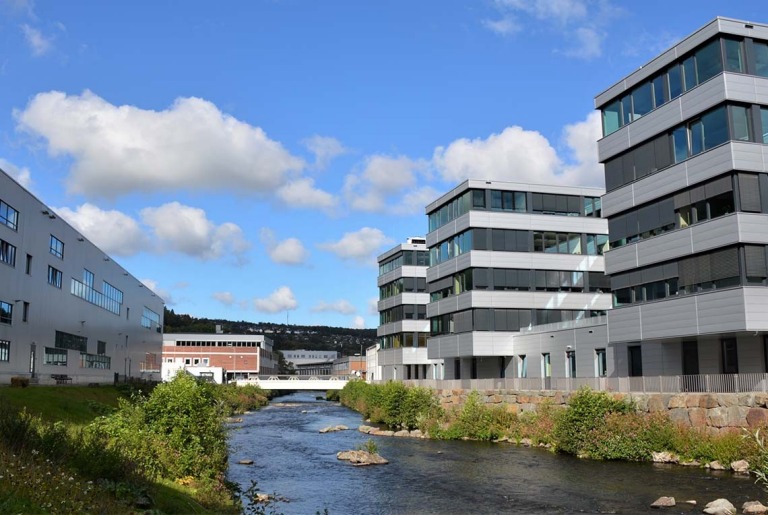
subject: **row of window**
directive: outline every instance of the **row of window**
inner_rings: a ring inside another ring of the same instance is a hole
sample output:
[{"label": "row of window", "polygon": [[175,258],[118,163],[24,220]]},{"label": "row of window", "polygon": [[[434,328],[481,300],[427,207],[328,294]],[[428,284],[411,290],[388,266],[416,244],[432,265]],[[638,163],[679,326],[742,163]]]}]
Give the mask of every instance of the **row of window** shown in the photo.
[{"label": "row of window", "polygon": [[[80,368],[106,369],[111,369],[111,357],[103,355],[80,352]],[[44,352],[44,358],[43,362],[45,365],[60,366],[68,366],[68,350],[63,348],[55,348],[45,347]]]},{"label": "row of window", "polygon": [[457,234],[445,240],[430,248],[430,262],[432,266],[449,260],[472,250],[485,250],[515,252],[537,252],[582,255],[601,255],[608,250],[608,235],[530,231],[524,230],[475,228]]},{"label": "row of window", "polygon": [[[594,350],[594,363],[595,377],[603,377],[607,376],[607,353],[605,348],[599,348]],[[576,359],[576,352],[573,350],[568,350],[564,352],[566,377],[574,378],[577,377]],[[541,367],[540,376],[545,378],[552,377],[551,353],[542,353],[540,363]],[[528,378],[528,356],[524,354],[517,356],[517,378]]]},{"label": "row of window", "polygon": [[758,143],[768,143],[768,108],[756,105],[751,106],[729,104],[719,106],[648,141],[628,151],[605,162],[605,172],[606,190],[611,191],[713,148],[729,141],[744,141]]},{"label": "row of window", "polygon": [[379,276],[405,266],[429,266],[429,256],[427,251],[422,251],[404,250],[386,261],[379,265]]},{"label": "row of window", "polygon": [[662,198],[652,203],[609,219],[610,248],[615,248],[674,230],[686,227],[735,212],[763,212],[760,189],[768,189],[768,175],[739,173],[717,178]]},{"label": "row of window", "polygon": [[416,333],[411,332],[407,333],[398,333],[380,337],[379,338],[380,349],[386,349],[406,347],[406,348],[417,347],[426,348],[427,344],[427,333],[415,332]]},{"label": "row of window", "polygon": [[160,331],[160,316],[149,308],[145,306],[143,310],[141,321],[141,325],[146,328],[151,329],[153,325]]},{"label": "row of window", "polygon": [[420,277],[402,277],[379,287],[379,299],[381,300],[402,294],[404,292],[427,292],[426,278]]},{"label": "row of window", "polygon": [[104,280],[103,285],[104,293],[100,292],[93,288],[93,274],[87,270],[85,270],[86,279],[90,281],[90,285],[86,282],[81,282],[73,278],[71,281],[71,294],[99,307],[118,315],[120,315],[123,292],[111,285]]},{"label": "row of window", "polygon": [[387,310],[382,311],[379,313],[380,319],[380,324],[384,324],[396,322],[404,320],[426,320],[426,305],[399,305]]},{"label": "row of window", "polygon": [[743,40],[731,36],[712,40],[632,89],[623,96],[602,108],[603,135],[606,136],[675,98],[724,71],[768,77],[768,43],[747,38]]},{"label": "row of window", "polygon": [[522,328],[529,328],[533,326],[575,320],[604,315],[605,311],[588,310],[521,309],[509,309],[475,308],[430,318],[430,332],[431,336],[478,331],[518,331]]},{"label": "row of window", "polygon": [[430,296],[430,301],[433,302],[472,290],[573,292],[610,292],[610,280],[606,275],[600,272],[591,272],[556,270],[541,270],[490,268],[471,268],[462,271],[429,284]]},{"label": "row of window", "polygon": [[726,248],[683,258],[675,262],[662,264],[612,276],[612,280],[615,307],[631,304],[696,293],[709,290],[744,285],[768,285],[768,259],[766,254],[768,247],[759,245],[745,245]]},{"label": "row of window", "polygon": [[261,342],[251,341],[201,341],[179,340],[174,342],[174,346],[191,347],[261,347]]},{"label": "row of window", "polygon": [[567,216],[585,216],[600,217],[601,209],[601,202],[599,197],[594,197],[571,195],[487,189],[489,190],[472,189],[467,191],[428,214],[429,233],[472,210],[483,210],[547,214]]}]

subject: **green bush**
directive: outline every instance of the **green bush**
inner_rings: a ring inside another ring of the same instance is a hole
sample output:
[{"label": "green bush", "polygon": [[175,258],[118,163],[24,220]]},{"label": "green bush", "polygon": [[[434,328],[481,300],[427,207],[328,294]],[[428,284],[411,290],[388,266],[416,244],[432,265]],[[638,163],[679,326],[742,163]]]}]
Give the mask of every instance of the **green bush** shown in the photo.
[{"label": "green bush", "polygon": [[576,455],[585,454],[588,450],[593,431],[601,430],[605,424],[606,415],[613,413],[629,413],[634,411],[634,405],[628,401],[615,399],[605,392],[595,392],[588,388],[582,388],[569,399],[568,408],[560,412],[555,422],[553,434],[558,451]]},{"label": "green bush", "polygon": [[390,381],[382,385],[378,384],[374,385],[359,380],[349,382],[339,393],[339,398],[342,404],[359,412],[373,423],[381,423],[393,429],[409,429],[422,428],[430,417],[438,416],[440,411],[437,400],[431,389],[419,387],[408,387],[399,382]]},{"label": "green bush", "polygon": [[214,395],[223,405],[225,412],[229,414],[241,414],[247,411],[255,410],[268,404],[268,400],[266,392],[259,387],[254,385],[245,385],[241,386],[233,384],[217,385],[213,387]]}]

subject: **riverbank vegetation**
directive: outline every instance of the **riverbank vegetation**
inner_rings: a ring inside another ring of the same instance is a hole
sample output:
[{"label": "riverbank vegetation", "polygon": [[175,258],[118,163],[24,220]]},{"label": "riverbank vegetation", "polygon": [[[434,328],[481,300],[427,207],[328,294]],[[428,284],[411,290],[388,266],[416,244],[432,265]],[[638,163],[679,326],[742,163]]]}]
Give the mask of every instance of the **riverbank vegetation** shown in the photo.
[{"label": "riverbank vegetation", "polygon": [[740,459],[747,459],[755,469],[768,471],[768,452],[754,437],[738,430],[713,434],[704,430],[678,425],[662,414],[638,413],[633,403],[624,399],[618,399],[606,393],[583,389],[572,395],[566,408],[546,403],[541,404],[536,412],[513,413],[506,405],[485,405],[478,392],[471,392],[462,406],[451,409],[442,409],[435,394],[430,389],[406,387],[401,383],[369,384],[362,381],[351,381],[339,394],[341,403],[355,410],[374,423],[383,424],[392,429],[418,429],[435,439],[507,440],[545,446],[557,452],[603,460],[649,461],[653,453],[665,451],[677,455],[682,462],[697,462],[701,464],[717,461],[726,465]]},{"label": "riverbank vegetation", "polygon": [[89,388],[81,387],[59,387],[3,388],[0,392],[0,513],[132,513],[152,508],[157,513],[240,513],[235,487],[225,480],[228,453],[226,439],[225,416],[263,407],[268,401],[266,393],[257,387],[202,383],[187,375],[179,375],[174,380],[151,389],[143,389],[130,386]]}]

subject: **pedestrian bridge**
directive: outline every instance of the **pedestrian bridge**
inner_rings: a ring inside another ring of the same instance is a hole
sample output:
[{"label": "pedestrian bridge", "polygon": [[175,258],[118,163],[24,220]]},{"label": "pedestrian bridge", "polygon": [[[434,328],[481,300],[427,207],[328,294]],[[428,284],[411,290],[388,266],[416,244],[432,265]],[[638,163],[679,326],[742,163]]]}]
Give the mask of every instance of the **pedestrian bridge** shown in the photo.
[{"label": "pedestrian bridge", "polygon": [[263,376],[253,377],[246,379],[238,379],[235,384],[242,385],[255,385],[266,390],[313,390],[317,391],[334,390],[341,390],[346,385],[351,376],[310,376],[288,375],[275,375]]}]

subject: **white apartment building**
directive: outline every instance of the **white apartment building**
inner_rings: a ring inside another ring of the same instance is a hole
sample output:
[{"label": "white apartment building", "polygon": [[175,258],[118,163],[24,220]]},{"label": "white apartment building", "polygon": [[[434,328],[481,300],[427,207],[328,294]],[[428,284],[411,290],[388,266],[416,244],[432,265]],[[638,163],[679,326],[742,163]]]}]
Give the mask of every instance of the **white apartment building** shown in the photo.
[{"label": "white apartment building", "polygon": [[378,346],[376,361],[376,370],[371,371],[375,380],[405,379],[442,379],[444,374],[442,359],[430,359],[427,354],[427,340],[429,333],[429,324],[426,307],[429,301],[426,278],[429,261],[429,255],[424,238],[413,237],[377,257],[379,272],[377,279],[379,291],[378,309],[380,324],[377,330]]},{"label": "white apartment building", "polygon": [[35,383],[104,383],[131,377],[158,380],[160,360],[164,301],[4,172],[0,171],[0,284],[4,285],[0,293],[0,382],[7,384],[13,376],[28,377]]}]

